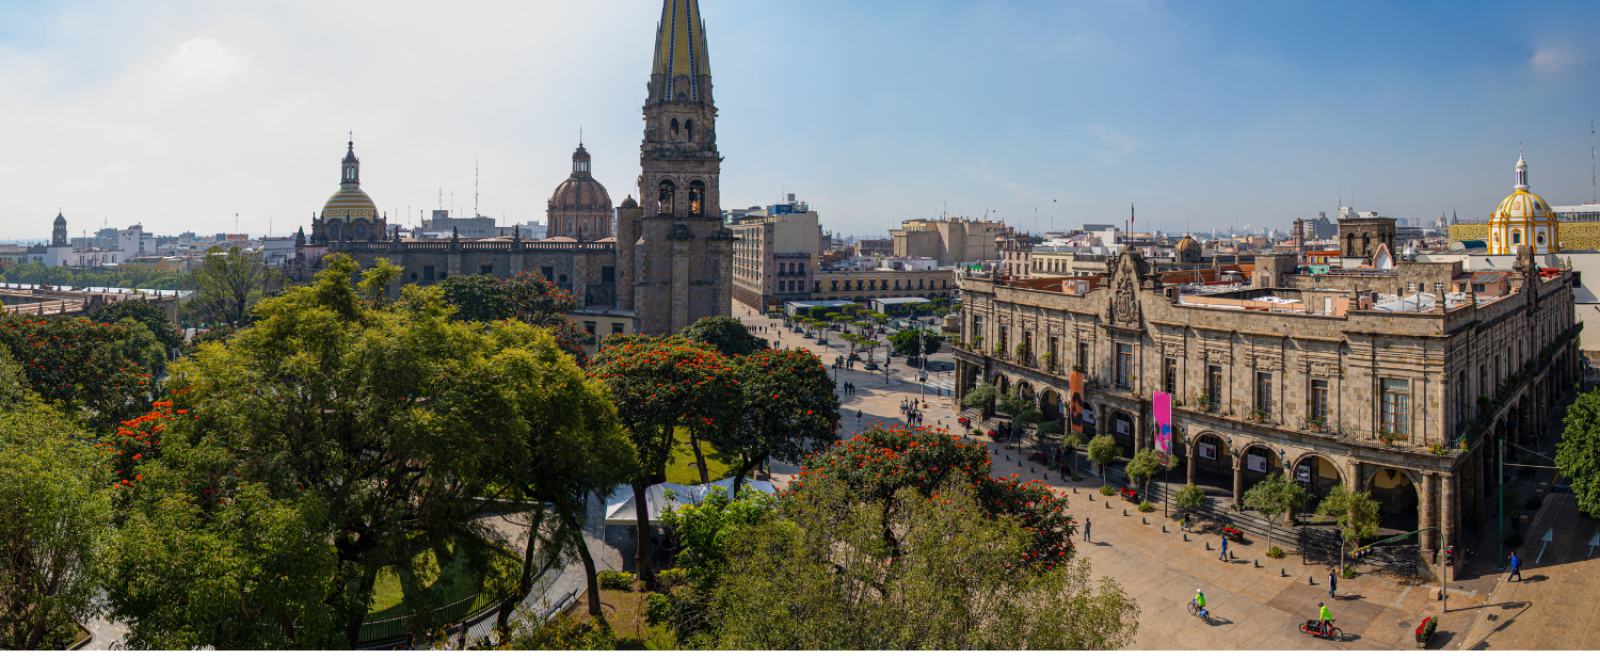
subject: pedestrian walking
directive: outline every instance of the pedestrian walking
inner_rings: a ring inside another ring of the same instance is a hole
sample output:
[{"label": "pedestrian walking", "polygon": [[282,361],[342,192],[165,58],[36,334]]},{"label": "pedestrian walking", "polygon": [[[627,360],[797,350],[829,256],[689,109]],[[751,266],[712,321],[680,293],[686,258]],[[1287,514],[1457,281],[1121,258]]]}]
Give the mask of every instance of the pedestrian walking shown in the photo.
[{"label": "pedestrian walking", "polygon": [[1185,511],[1182,522],[1182,529],[1186,532],[1190,531],[1191,525],[1191,516],[1189,512]]},{"label": "pedestrian walking", "polygon": [[1510,576],[1507,581],[1513,580],[1521,582],[1522,578],[1520,572],[1520,560],[1515,551],[1512,551],[1510,557]]},{"label": "pedestrian walking", "polygon": [[1327,576],[1328,590],[1328,595],[1330,599],[1336,599],[1337,576],[1334,571],[1330,569]]},{"label": "pedestrian walking", "polygon": [[1085,542],[1091,542],[1091,536],[1092,522],[1086,516],[1084,526],[1084,531],[1083,533]]},{"label": "pedestrian walking", "polygon": [[1226,562],[1228,551],[1227,553],[1228,541],[1226,536],[1222,538],[1219,560]]},{"label": "pedestrian walking", "polygon": [[862,419],[862,411],[858,409],[857,416],[858,424],[860,424]]}]

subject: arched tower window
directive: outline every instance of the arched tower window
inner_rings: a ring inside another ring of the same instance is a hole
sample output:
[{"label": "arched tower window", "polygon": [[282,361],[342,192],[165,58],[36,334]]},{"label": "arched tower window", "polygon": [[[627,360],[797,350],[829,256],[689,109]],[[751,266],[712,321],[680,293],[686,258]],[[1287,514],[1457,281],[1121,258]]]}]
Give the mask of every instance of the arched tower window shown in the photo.
[{"label": "arched tower window", "polygon": [[1362,256],[1370,255],[1370,234],[1364,233],[1361,238]]},{"label": "arched tower window", "polygon": [[[668,216],[673,216],[675,213],[674,207],[675,193],[675,184],[669,180],[663,180],[660,184],[659,189],[659,193],[657,215]],[[676,130],[676,123],[674,120],[674,133]]]},{"label": "arched tower window", "polygon": [[687,138],[688,141],[693,142],[695,138],[694,126],[692,120],[685,120],[684,125]]},{"label": "arched tower window", "polygon": [[679,133],[679,123],[677,119],[673,118],[670,123],[670,135],[672,139],[677,140]]},{"label": "arched tower window", "polygon": [[692,217],[703,217],[705,211],[704,207],[705,185],[701,180],[695,180],[690,183],[689,192],[689,215]]}]

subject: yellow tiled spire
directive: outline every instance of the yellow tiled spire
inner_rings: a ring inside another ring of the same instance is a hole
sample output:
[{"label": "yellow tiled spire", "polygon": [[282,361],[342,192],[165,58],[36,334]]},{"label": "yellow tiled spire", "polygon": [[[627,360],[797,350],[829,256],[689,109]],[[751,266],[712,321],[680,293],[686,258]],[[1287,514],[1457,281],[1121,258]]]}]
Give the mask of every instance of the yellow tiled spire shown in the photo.
[{"label": "yellow tiled spire", "polygon": [[696,76],[710,76],[708,51],[704,34],[704,26],[697,0],[664,0],[663,14],[658,29],[652,75],[665,75],[671,78],[681,75],[689,76],[692,81]]}]

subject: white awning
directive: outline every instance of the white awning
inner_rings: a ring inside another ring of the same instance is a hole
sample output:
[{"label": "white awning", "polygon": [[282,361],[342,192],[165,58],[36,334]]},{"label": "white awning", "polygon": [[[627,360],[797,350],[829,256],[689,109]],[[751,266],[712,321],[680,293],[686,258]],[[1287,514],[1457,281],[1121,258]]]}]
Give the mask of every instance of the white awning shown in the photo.
[{"label": "white awning", "polygon": [[[669,483],[653,485],[646,489],[646,497],[649,519],[652,524],[659,524],[662,511],[688,504],[700,504],[717,486],[731,493],[734,479],[728,478],[708,484],[691,486]],[[636,509],[632,487],[619,487],[606,501],[606,525],[633,525],[637,524]],[[752,489],[776,495],[776,489],[770,482],[746,479],[740,489]],[[664,495],[669,490],[675,493],[675,501],[668,501]]]}]

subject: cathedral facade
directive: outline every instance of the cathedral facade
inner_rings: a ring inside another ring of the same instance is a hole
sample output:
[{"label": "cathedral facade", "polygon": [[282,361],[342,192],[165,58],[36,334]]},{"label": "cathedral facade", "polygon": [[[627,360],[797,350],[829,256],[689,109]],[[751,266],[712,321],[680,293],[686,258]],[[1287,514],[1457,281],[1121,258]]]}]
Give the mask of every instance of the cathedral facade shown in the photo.
[{"label": "cathedral facade", "polygon": [[573,155],[572,175],[551,196],[547,210],[549,234],[544,240],[526,240],[519,234],[482,240],[444,239],[402,239],[397,231],[390,233],[385,219],[359,185],[359,164],[351,145],[343,163],[340,190],[327,202],[308,240],[302,228],[297,238],[297,257],[286,267],[293,279],[306,280],[320,270],[322,257],[330,252],[348,254],[365,268],[384,257],[404,270],[397,285],[432,284],[452,276],[482,274],[506,277],[532,271],[573,292],[586,311],[631,317],[638,333],[657,335],[675,332],[701,318],[731,314],[734,233],[722,226],[718,189],[721,158],[715,142],[716,117],[704,27],[697,0],[664,0],[645,106],[638,203],[630,196],[614,209],[616,229],[612,236],[610,199],[603,185],[591,177],[589,155],[581,145]]}]

